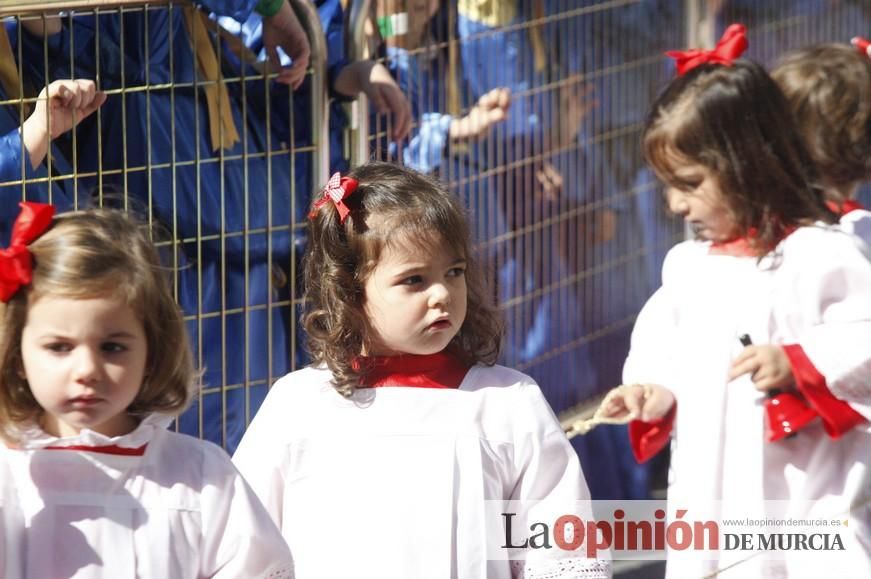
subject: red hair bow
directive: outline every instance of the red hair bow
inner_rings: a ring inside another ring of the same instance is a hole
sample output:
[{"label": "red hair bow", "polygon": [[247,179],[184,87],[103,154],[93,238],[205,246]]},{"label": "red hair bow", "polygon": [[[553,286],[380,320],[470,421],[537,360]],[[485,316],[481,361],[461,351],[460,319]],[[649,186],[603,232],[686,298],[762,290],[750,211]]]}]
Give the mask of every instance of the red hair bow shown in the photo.
[{"label": "red hair bow", "polygon": [[871,42],[864,38],[856,36],[850,41],[857,49],[859,53],[871,58]]},{"label": "red hair bow", "polygon": [[350,177],[342,177],[338,171],[331,176],[324,189],[322,198],[315,203],[309,215],[310,220],[314,218],[321,207],[330,202],[334,204],[339,214],[340,224],[344,222],[350,210],[343,201],[356,190],[358,186],[358,181]]},{"label": "red hair bow", "polygon": [[709,63],[722,64],[728,66],[746,50],[748,45],[745,34],[746,28],[741,24],[732,24],[724,32],[714,49],[710,50],[693,49],[685,51],[668,51],[665,55],[675,59],[678,77],[703,64]]},{"label": "red hair bow", "polygon": [[21,211],[14,224],[9,247],[5,249],[0,249],[0,301],[6,303],[13,297],[20,287],[29,284],[32,279],[32,257],[27,245],[36,239],[49,228],[54,214],[54,207],[48,204],[20,202]]}]

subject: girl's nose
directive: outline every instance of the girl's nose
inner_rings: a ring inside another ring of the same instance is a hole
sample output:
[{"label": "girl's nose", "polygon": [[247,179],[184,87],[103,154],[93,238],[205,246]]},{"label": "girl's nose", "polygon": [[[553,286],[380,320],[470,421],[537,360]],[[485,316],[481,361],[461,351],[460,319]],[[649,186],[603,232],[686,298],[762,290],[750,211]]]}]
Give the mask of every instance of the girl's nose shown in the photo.
[{"label": "girl's nose", "polygon": [[687,202],[686,195],[682,192],[673,188],[669,188],[666,193],[669,210],[676,215],[685,216],[689,211],[689,206]]},{"label": "girl's nose", "polygon": [[450,292],[445,283],[435,283],[430,287],[429,298],[429,304],[431,308],[439,305],[447,305],[450,301]]},{"label": "girl's nose", "polygon": [[99,353],[87,347],[81,347],[77,353],[75,362],[74,377],[77,382],[84,383],[89,383],[97,381],[100,375]]}]

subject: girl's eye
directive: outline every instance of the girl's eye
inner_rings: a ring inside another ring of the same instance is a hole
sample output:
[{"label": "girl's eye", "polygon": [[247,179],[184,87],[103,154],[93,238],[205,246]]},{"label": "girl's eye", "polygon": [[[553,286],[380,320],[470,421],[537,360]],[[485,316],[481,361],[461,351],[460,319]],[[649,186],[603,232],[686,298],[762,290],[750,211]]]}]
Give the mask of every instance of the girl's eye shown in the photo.
[{"label": "girl's eye", "polygon": [[71,348],[70,344],[65,343],[61,342],[52,342],[54,343],[49,343],[44,346],[45,349],[55,353],[61,353],[70,352]]},{"label": "girl's eye", "polygon": [[401,281],[401,285],[415,285],[419,284],[423,282],[423,277],[419,275],[414,275],[406,278]]},{"label": "girl's eye", "polygon": [[675,184],[676,188],[684,192],[691,192],[698,188],[701,184],[701,181],[695,180],[678,180]]},{"label": "girl's eye", "polygon": [[127,350],[126,346],[122,344],[114,342],[108,342],[103,344],[101,348],[104,352],[111,353],[115,353],[122,352]]},{"label": "girl's eye", "polygon": [[465,268],[463,267],[457,267],[450,269],[448,275],[451,277],[459,277],[464,276],[465,272]]}]

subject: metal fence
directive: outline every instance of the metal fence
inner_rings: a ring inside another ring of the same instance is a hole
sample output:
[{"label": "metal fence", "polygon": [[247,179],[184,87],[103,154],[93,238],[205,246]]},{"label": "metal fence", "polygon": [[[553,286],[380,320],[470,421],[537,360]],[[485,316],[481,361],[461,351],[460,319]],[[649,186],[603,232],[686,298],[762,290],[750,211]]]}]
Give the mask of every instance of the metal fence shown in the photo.
[{"label": "metal fence", "polygon": [[[312,191],[326,180],[327,165],[346,154],[352,165],[371,157],[392,159],[440,176],[469,208],[479,252],[509,326],[502,362],[533,375],[557,412],[576,408],[618,383],[634,317],[656,286],[664,252],[683,235],[682,225],[666,214],[655,179],[644,165],[638,142],[647,109],[673,73],[663,51],[689,45],[710,45],[729,21],[748,24],[751,56],[768,64],[783,51],[817,41],[844,41],[869,29],[868,2],[821,0],[751,2],[688,0],[464,0],[435,3],[432,15],[402,2],[348,2],[345,47],[352,57],[372,56],[387,65],[412,104],[414,127],[408,140],[391,142],[391,117],[370,113],[362,98],[350,106],[348,127],[327,119],[327,78],[329,29],[318,20],[331,0],[292,2],[312,40],[312,65],[305,88],[295,93],[273,83],[257,62],[263,60],[253,22],[219,25],[184,3],[83,0],[0,4],[10,42],[0,60],[13,64],[15,82],[3,84],[0,105],[3,134],[17,129],[42,85],[59,78],[93,78],[110,96],[103,108],[68,135],[54,141],[45,164],[31,171],[19,154],[18,177],[0,182],[0,208],[6,222],[20,199],[47,200],[65,209],[93,204],[119,205],[139,212],[159,228],[158,243],[175,269],[176,293],[187,320],[198,365],[205,368],[204,387],[193,408],[178,420],[177,428],[233,449],[274,379],[306,362],[297,320],[301,301],[298,265],[304,243],[304,216]],[[476,135],[453,135],[455,124],[492,110],[493,89],[511,92],[506,118]],[[412,46],[394,42],[392,27],[410,27],[419,37]],[[45,36],[28,30],[47,26],[60,10],[60,32]],[[204,65],[210,53],[218,68]]]}]

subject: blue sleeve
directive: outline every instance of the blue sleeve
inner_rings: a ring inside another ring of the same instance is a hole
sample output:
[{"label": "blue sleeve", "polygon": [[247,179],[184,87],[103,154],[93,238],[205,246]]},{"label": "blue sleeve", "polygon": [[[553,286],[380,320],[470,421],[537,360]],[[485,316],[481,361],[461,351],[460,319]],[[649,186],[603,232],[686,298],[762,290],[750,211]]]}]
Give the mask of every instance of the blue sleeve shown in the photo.
[{"label": "blue sleeve", "polygon": [[[337,93],[332,89],[336,79],[341,71],[349,62],[345,53],[344,36],[344,14],[339,0],[321,0],[313,2],[317,8],[319,17],[327,45],[327,64],[328,86],[332,97],[339,100],[352,100],[354,99]],[[253,13],[245,20],[240,21],[231,17],[222,17],[216,12],[211,15],[216,17],[220,25],[231,33],[240,37],[247,48],[257,55],[258,61],[266,61],[267,57],[263,42],[263,19],[259,14]],[[278,53],[282,66],[291,66],[292,60],[279,46]]]},{"label": "blue sleeve", "polygon": [[416,133],[403,150],[403,160],[406,165],[421,172],[431,174],[440,168],[443,158],[449,134],[450,125],[454,119],[451,115],[438,113],[424,113],[420,120],[420,125]]},{"label": "blue sleeve", "polygon": [[339,0],[320,0],[316,3],[327,46],[327,64],[328,84],[331,97],[341,100],[353,100],[354,97],[350,97],[336,93],[333,89],[335,81],[343,68],[349,64],[344,42],[345,32],[344,12]]},{"label": "blue sleeve", "polygon": [[[0,137],[0,183],[11,181],[16,181],[33,177],[32,165],[29,155],[22,142],[19,128],[15,129]],[[22,159],[24,162],[24,168],[25,172],[22,176]]]},{"label": "blue sleeve", "polygon": [[241,23],[246,21],[252,14],[259,0],[201,0],[197,3],[201,5],[206,13],[213,13],[220,16],[227,16]]},{"label": "blue sleeve", "polygon": [[435,173],[441,166],[449,136],[449,128],[455,117],[438,110],[431,110],[430,105],[436,105],[439,99],[433,97],[442,93],[439,86],[440,70],[436,72],[420,70],[418,59],[409,54],[407,50],[388,46],[386,52],[391,73],[402,91],[411,103],[413,120],[418,121],[418,127],[402,151],[403,160],[405,164],[423,173]]},{"label": "blue sleeve", "polygon": [[0,247],[7,247],[14,221],[20,211],[16,203],[21,200],[22,187],[17,185],[1,186],[7,182],[22,180],[22,159],[24,163],[25,178],[32,178],[31,162],[27,153],[22,144],[19,131],[17,128],[0,137]]}]

